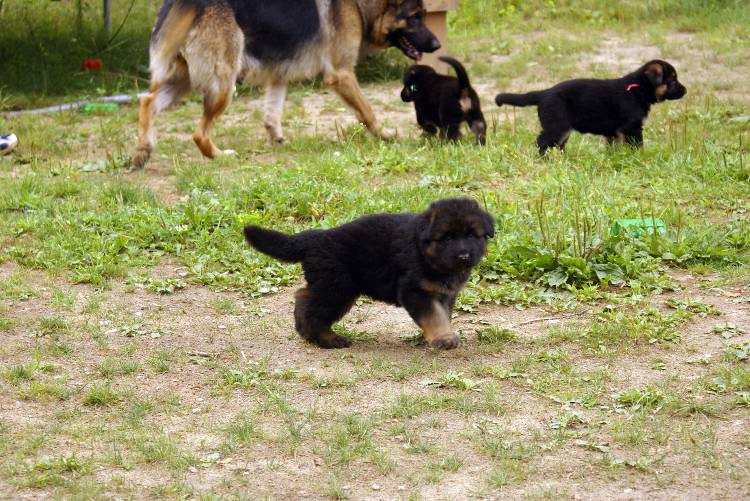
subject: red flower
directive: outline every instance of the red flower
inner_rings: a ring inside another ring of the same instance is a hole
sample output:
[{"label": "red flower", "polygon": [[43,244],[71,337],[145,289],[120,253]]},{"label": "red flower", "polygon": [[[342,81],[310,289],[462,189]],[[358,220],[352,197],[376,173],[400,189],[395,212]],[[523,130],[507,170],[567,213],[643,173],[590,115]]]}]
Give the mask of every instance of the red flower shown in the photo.
[{"label": "red flower", "polygon": [[91,71],[101,71],[102,63],[100,59],[96,58],[92,59],[84,59],[81,64],[81,68]]}]

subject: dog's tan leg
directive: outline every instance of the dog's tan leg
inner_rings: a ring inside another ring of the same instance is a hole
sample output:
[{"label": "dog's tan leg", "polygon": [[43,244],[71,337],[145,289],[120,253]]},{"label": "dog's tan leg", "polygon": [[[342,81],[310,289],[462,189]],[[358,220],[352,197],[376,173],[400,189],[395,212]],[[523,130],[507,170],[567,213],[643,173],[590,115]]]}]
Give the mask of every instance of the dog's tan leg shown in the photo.
[{"label": "dog's tan leg", "polygon": [[157,113],[170,106],[185,96],[191,89],[190,80],[186,63],[183,59],[178,57],[173,61],[168,79],[164,82],[152,82],[149,94],[140,98],[138,129],[138,142],[133,157],[133,164],[135,168],[142,168],[148,161],[152,152],[155,141],[154,119]]},{"label": "dog's tan leg", "polygon": [[441,349],[450,349],[458,347],[461,343],[459,338],[452,332],[450,320],[450,313],[445,306],[437,301],[432,301],[432,308],[430,312],[417,319],[417,322],[424,332],[424,337],[429,346]]},{"label": "dog's tan leg", "polygon": [[369,132],[378,137],[385,139],[390,139],[393,134],[388,134],[381,130],[377,123],[374,113],[370,105],[363,95],[359,86],[353,69],[347,69],[334,70],[324,78],[324,83],[332,87],[337,94],[343,99],[346,104],[352,108],[355,112],[359,121],[363,123],[367,128]]},{"label": "dog's tan leg", "polygon": [[204,112],[197,128],[193,135],[193,139],[203,155],[212,159],[223,154],[237,154],[232,150],[219,150],[210,138],[210,133],[217,118],[227,107],[231,103],[232,89],[230,85],[222,89],[216,94],[206,94],[204,97]]},{"label": "dog's tan leg", "polygon": [[266,85],[265,102],[265,110],[264,123],[271,144],[281,144],[284,140],[281,125],[281,120],[287,87],[285,82],[270,82]]},{"label": "dog's tan leg", "polygon": [[138,132],[138,142],[135,150],[132,156],[132,162],[134,167],[139,169],[143,168],[148,161],[152,152],[154,139],[153,122],[155,114],[155,97],[158,87],[152,86],[151,92],[148,95],[141,97],[139,107]]}]

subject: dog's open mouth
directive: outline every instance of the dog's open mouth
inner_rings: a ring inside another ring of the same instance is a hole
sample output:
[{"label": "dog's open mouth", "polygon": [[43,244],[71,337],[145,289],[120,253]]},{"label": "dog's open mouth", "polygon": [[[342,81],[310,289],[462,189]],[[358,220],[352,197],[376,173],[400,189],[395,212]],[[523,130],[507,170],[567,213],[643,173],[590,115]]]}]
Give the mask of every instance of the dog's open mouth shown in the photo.
[{"label": "dog's open mouth", "polygon": [[399,48],[410,58],[416,61],[420,61],[422,57],[422,53],[413,46],[405,36],[399,37]]}]

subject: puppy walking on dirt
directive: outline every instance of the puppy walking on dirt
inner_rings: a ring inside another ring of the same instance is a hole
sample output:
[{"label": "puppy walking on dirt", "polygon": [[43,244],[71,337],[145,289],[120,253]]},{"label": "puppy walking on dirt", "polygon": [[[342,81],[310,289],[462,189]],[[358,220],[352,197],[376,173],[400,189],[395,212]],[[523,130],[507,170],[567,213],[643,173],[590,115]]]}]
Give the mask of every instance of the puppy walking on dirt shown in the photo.
[{"label": "puppy walking on dirt", "polygon": [[423,52],[432,52],[440,48],[440,43],[424,24],[425,10],[421,0],[164,0],[151,37],[150,58],[151,80],[150,93],[140,100],[138,142],[133,158],[134,166],[140,168],[149,160],[155,140],[153,125],[154,115],[195,89],[204,94],[204,111],[193,138],[203,155],[210,158],[233,151],[218,149],[209,136],[217,118],[230,103],[235,82],[241,77],[266,87],[264,126],[272,143],[282,143],[281,116],[288,83],[322,75],[324,83],[334,89],[373,135],[383,136],[371,107],[362,94],[355,76],[354,67],[363,48],[397,47],[410,58],[419,60]]},{"label": "puppy walking on dirt", "polygon": [[473,267],[477,265],[485,253],[488,240],[494,236],[493,219],[472,199],[459,198],[435,201],[424,213],[378,214],[366,216],[338,227],[326,230],[308,230],[291,236],[283,233],[248,225],[244,230],[247,241],[259,251],[286,262],[301,262],[308,285],[296,292],[295,317],[296,330],[303,338],[324,348],[341,348],[351,345],[349,340],[332,332],[332,325],[346,314],[360,295],[404,307],[423,331],[426,342],[434,348],[449,349],[460,346],[460,339],[451,331],[450,318],[456,297],[465,284]]},{"label": "puppy walking on dirt", "polygon": [[405,102],[414,102],[418,123],[427,134],[434,134],[440,131],[440,137],[455,140],[461,137],[460,129],[462,122],[466,121],[479,143],[484,145],[486,140],[486,124],[477,94],[471,86],[465,68],[454,58],[443,56],[438,58],[452,66],[457,76],[453,77],[438,74],[433,68],[423,65],[413,65],[405,72],[404,87],[401,93],[401,99]]},{"label": "puppy walking on dirt", "polygon": [[608,80],[580,79],[562,82],[547,90],[518,94],[501,93],[496,96],[497,105],[509,104],[515,106],[537,105],[542,131],[536,140],[541,155],[553,146],[563,149],[572,130],[605,136],[608,143],[622,142],[639,147],[643,144],[642,129],[652,104],[666,100],[678,100],[686,94],[686,89],[678,80],[675,68],[667,62],[653,59],[634,72],[621,78]]}]

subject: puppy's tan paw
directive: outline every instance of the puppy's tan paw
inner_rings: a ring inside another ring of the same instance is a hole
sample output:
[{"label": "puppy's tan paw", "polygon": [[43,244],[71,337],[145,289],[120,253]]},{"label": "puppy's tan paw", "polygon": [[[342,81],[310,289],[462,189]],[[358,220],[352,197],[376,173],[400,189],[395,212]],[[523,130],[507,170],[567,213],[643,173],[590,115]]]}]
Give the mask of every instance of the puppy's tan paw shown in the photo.
[{"label": "puppy's tan paw", "polygon": [[447,350],[456,348],[461,345],[461,341],[459,337],[453,334],[452,335],[438,338],[431,341],[429,345],[431,348]]},{"label": "puppy's tan paw", "polygon": [[351,341],[344,337],[336,334],[332,332],[321,333],[315,341],[320,347],[327,349],[336,349],[343,348],[351,346]]}]

